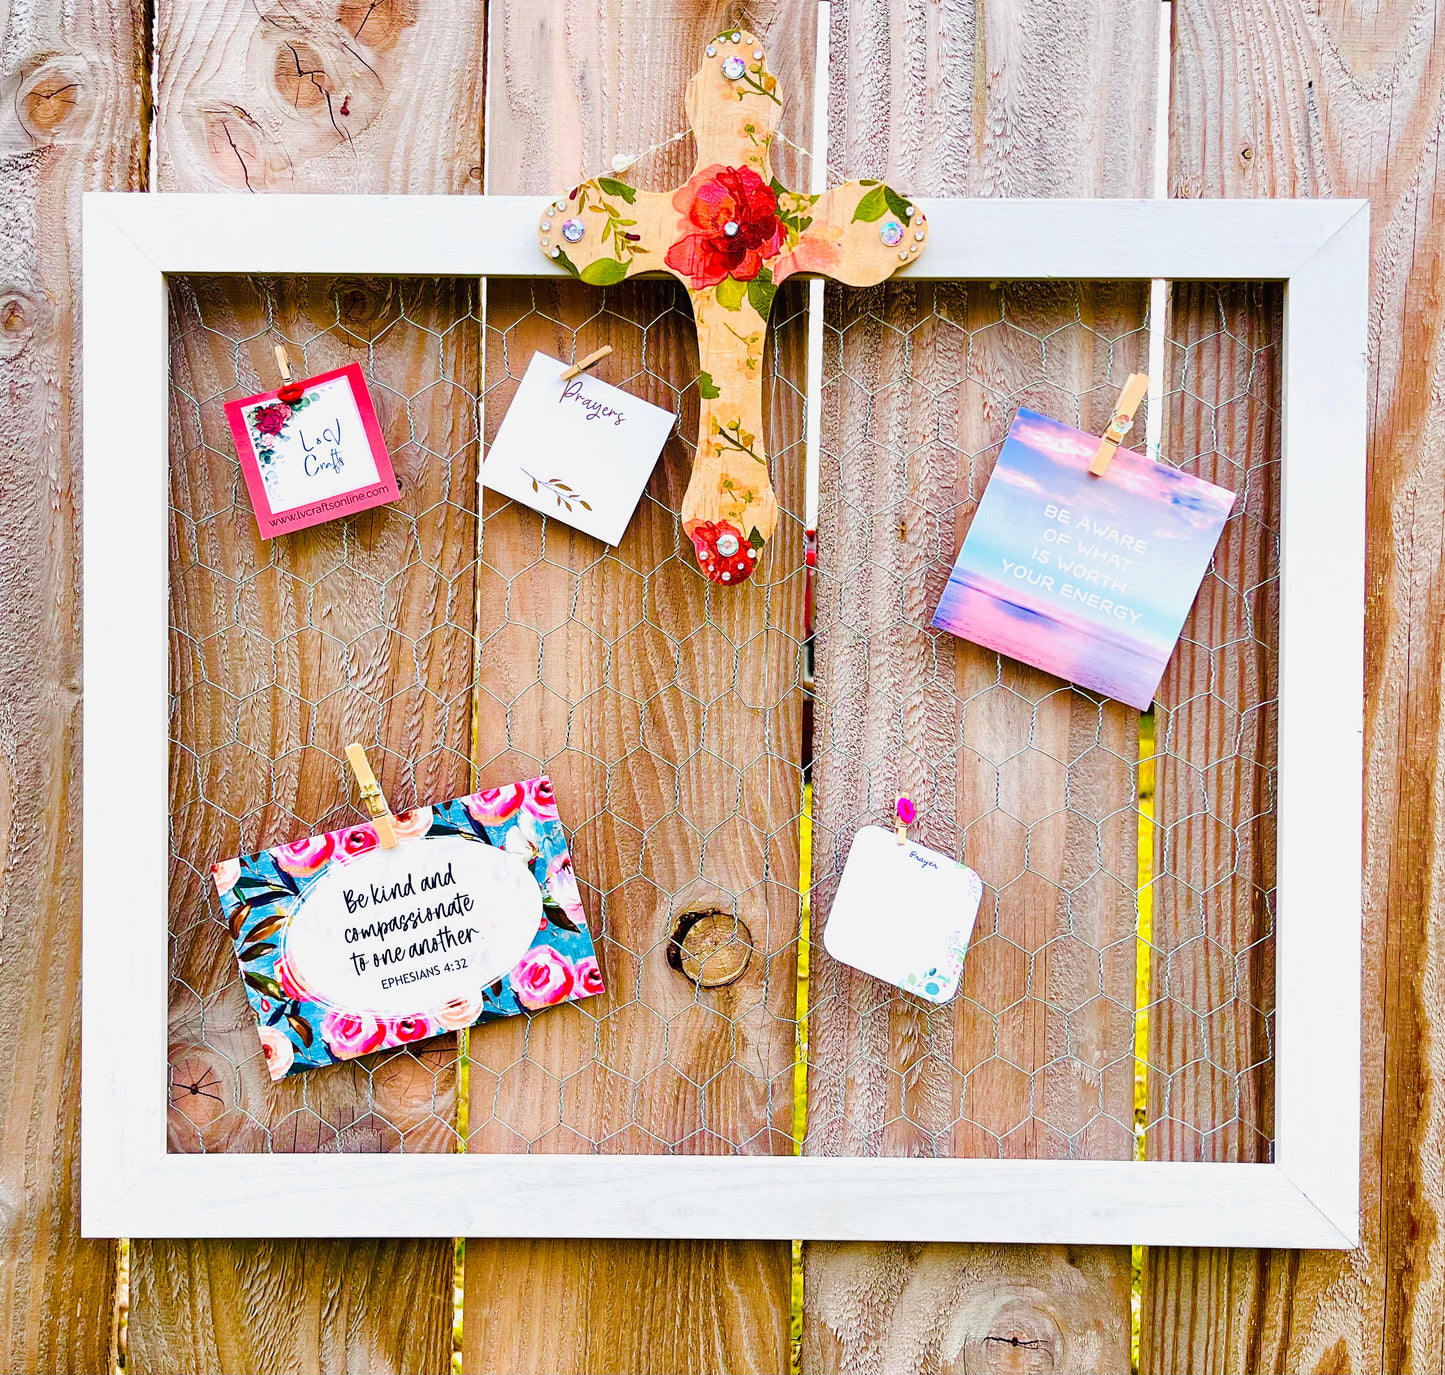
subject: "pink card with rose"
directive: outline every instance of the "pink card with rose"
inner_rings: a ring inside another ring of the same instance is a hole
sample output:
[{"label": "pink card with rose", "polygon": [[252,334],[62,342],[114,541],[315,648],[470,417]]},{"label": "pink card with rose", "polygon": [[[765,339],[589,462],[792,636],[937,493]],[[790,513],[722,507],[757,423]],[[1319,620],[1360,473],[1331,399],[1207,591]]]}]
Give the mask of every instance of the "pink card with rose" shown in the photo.
[{"label": "pink card with rose", "polygon": [[605,990],[550,781],[545,775],[395,815],[398,845],[385,850],[370,822],[307,838],[213,865],[213,875],[272,1079],[420,1040],[488,1020],[532,1013]]},{"label": "pink card with rose", "polygon": [[273,390],[226,403],[225,409],[260,532],[267,539],[395,501],[400,491],[360,365],[354,363]]}]

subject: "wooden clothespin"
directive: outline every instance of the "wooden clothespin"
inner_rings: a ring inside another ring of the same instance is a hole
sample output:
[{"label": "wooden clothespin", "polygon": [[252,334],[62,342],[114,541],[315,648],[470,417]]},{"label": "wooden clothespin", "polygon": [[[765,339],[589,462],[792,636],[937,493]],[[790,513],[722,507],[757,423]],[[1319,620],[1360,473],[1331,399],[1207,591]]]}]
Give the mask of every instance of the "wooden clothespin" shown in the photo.
[{"label": "wooden clothespin", "polygon": [[907,795],[899,795],[896,801],[896,818],[894,828],[897,842],[901,847],[906,841],[906,834],[908,826],[916,819],[916,808]]},{"label": "wooden clothespin", "polygon": [[282,376],[283,385],[278,392],[279,399],[290,404],[300,399],[303,393],[301,383],[293,382],[291,368],[285,347],[279,343],[273,348],[277,363]]},{"label": "wooden clothespin", "polygon": [[561,375],[561,380],[567,381],[581,374],[603,358],[611,354],[613,350],[612,345],[604,345],[599,348],[565,370]]},{"label": "wooden clothespin", "polygon": [[373,821],[381,847],[387,849],[395,847],[397,842],[391,811],[369,764],[363,746],[357,742],[346,745],[346,755],[359,785],[361,801]]},{"label": "wooden clothespin", "polygon": [[1132,427],[1135,413],[1148,393],[1149,377],[1145,374],[1134,373],[1130,375],[1120,395],[1089,469],[1092,476],[1103,476],[1119,446]]}]

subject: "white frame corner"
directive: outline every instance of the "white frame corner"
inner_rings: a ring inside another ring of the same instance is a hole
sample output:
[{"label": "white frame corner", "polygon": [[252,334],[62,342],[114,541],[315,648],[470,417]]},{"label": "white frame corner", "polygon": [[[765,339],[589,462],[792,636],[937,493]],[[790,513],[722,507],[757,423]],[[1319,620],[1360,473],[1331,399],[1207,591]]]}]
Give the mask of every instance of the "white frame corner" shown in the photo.
[{"label": "white frame corner", "polygon": [[[915,279],[1117,279],[1278,280],[1285,285],[1274,1163],[1257,1164],[1091,1161],[676,1156],[175,1154],[167,1152],[168,788],[167,444],[169,365],[165,276],[190,273],[561,276],[534,247],[541,197],[283,196],[88,193],[84,205],[84,780],[92,805],[84,809],[82,1231],[85,1236],[547,1236],[822,1239],[1344,1248],[1359,1244],[1362,775],[1368,203],[1364,201],[1093,201],[921,200],[933,230],[928,254],[900,274]],[[131,875],[124,909],[115,907],[108,878],[124,865]],[[1309,557],[1316,530],[1329,530],[1330,559]],[[374,1191],[389,1185],[387,1209],[373,1211]],[[809,412],[816,415],[818,379],[810,376]]]}]

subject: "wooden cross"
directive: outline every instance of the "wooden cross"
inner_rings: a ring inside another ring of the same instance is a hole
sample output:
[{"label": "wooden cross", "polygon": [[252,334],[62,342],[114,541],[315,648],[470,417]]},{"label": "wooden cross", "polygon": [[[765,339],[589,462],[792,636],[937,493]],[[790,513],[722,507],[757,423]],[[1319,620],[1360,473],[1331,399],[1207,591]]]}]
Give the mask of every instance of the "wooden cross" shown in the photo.
[{"label": "wooden cross", "polygon": [[680,513],[703,572],[714,582],[733,586],[747,579],[776,524],[777,508],[762,440],[762,364],[768,316],[777,286],[797,272],[821,274],[852,286],[875,285],[918,256],[928,235],[924,215],[909,201],[878,181],[847,182],[819,196],[789,191],[771,174],[769,152],[782,106],[781,93],[756,36],[739,28],[717,36],[686,90],[685,109],[698,149],[692,177],[674,192],[644,192],[605,175],[583,183],[545,209],[538,228],[541,250],[585,282],[602,287],[645,272],[667,271],[683,280],[691,296],[699,342],[700,425],[694,467]]}]

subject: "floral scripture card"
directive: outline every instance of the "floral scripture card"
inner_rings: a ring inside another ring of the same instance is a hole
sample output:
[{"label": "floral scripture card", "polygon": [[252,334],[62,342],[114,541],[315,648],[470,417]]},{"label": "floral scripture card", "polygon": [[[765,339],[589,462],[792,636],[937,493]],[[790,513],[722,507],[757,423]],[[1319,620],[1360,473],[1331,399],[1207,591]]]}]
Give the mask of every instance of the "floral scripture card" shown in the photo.
[{"label": "floral scripture card", "polygon": [[615,546],[621,540],[663,446],[678,417],[584,372],[564,382],[561,377],[568,364],[535,352],[482,464],[480,482],[486,487]]},{"label": "floral scripture card", "polygon": [[549,779],[541,776],[395,816],[398,845],[384,850],[371,823],[302,839],[213,866],[213,874],[272,1079],[484,1022],[601,994],[604,987]]},{"label": "floral scripture card", "polygon": [[229,402],[225,407],[261,534],[267,539],[395,501],[400,493],[361,368],[356,363],[275,390]]},{"label": "floral scripture card", "polygon": [[982,895],[982,884],[977,874],[945,854],[905,839],[901,843],[893,830],[867,825],[855,834],[823,934],[825,948],[837,960],[934,1003],[948,1002],[958,990],[966,953]]},{"label": "floral scripture card", "polygon": [[1235,494],[1135,452],[1119,449],[1102,477],[1089,474],[1099,437],[1020,408],[970,526],[933,619],[934,626],[1144,710],[1151,703],[1235,499]]}]

